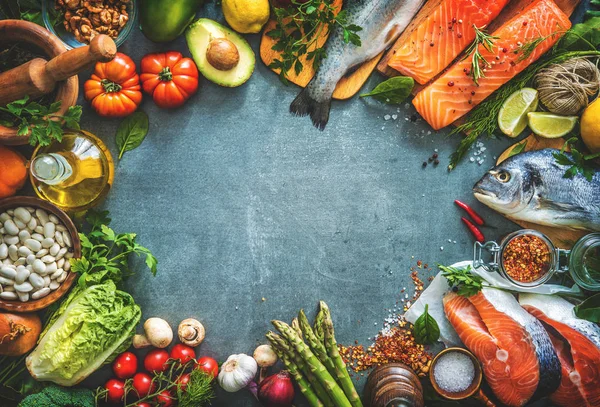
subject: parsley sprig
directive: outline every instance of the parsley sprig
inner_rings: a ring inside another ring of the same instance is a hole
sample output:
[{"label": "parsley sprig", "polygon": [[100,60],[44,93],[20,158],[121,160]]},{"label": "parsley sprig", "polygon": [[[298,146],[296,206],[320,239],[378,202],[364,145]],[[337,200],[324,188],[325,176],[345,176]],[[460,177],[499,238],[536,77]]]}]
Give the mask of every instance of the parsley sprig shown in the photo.
[{"label": "parsley sprig", "polygon": [[479,79],[484,78],[486,73],[482,70],[492,65],[482,55],[480,51],[480,45],[489,52],[493,52],[495,46],[494,41],[500,38],[489,34],[485,31],[485,26],[480,28],[473,24],[473,28],[475,33],[475,38],[465,52],[465,59],[471,57],[471,65],[470,74],[475,84],[478,85]]},{"label": "parsley sprig", "polygon": [[448,280],[449,285],[454,288],[459,296],[469,297],[478,293],[483,287],[483,278],[472,273],[470,265],[465,268],[460,268],[438,265],[438,268],[442,271],[442,275]]},{"label": "parsley sprig", "polygon": [[55,114],[60,110],[61,102],[57,101],[46,106],[34,101],[29,101],[29,96],[25,96],[24,98],[10,103],[5,107],[0,107],[0,111],[5,112],[15,117],[15,121],[17,128],[17,134],[20,136],[29,136],[29,143],[33,146],[37,145],[46,146],[50,144],[53,140],[61,141],[64,127],[79,130],[79,122],[82,112],[81,106],[71,106],[64,115]]},{"label": "parsley sprig", "polygon": [[355,24],[349,24],[347,11],[343,10],[336,15],[333,0],[310,0],[304,3],[297,0],[292,0],[290,8],[274,8],[276,23],[275,28],[267,32],[267,36],[277,40],[272,49],[281,53],[278,59],[274,60],[269,66],[272,69],[280,71],[279,76],[283,83],[288,83],[288,73],[292,68],[297,76],[305,67],[300,57],[306,55],[306,62],[312,61],[313,68],[317,69],[322,60],[326,57],[326,50],[318,45],[318,40],[332,31],[336,27],[342,30],[344,42],[353,44],[361,47],[360,37],[357,33],[363,29]]},{"label": "parsley sprig", "polygon": [[[565,178],[572,178],[578,174],[582,174],[587,180],[591,182],[596,171],[596,167],[591,162],[596,158],[600,157],[600,153],[586,155],[582,153],[575,147],[573,145],[578,139],[577,137],[569,138],[558,153],[553,153],[553,155],[559,165],[568,166],[568,168],[563,176]],[[570,147],[570,156],[564,153],[567,147]]]}]

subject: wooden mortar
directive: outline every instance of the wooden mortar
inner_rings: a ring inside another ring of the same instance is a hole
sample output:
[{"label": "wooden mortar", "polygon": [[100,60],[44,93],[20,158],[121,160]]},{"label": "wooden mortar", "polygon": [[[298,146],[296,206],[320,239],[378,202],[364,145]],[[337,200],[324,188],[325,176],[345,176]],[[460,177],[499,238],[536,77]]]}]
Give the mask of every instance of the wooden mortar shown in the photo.
[{"label": "wooden mortar", "polygon": [[[4,45],[16,42],[20,42],[24,44],[31,44],[33,48],[43,52],[49,60],[68,50],[59,38],[37,24],[26,21],[18,20],[0,20],[0,45]],[[63,115],[71,106],[75,105],[78,96],[79,84],[77,76],[73,76],[59,83],[56,89],[57,93],[55,101],[62,101],[58,115]],[[11,145],[21,145],[28,144],[28,137],[21,136],[17,136],[17,129],[8,127],[0,126],[0,144]]]}]

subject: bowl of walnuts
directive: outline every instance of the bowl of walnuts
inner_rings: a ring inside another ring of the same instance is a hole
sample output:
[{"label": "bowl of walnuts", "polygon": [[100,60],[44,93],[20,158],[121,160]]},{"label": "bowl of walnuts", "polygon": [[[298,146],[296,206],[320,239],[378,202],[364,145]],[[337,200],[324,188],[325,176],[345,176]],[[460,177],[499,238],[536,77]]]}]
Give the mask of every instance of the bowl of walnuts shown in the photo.
[{"label": "bowl of walnuts", "polygon": [[47,29],[58,37],[65,45],[69,49],[75,48],[89,44],[96,35],[105,34],[112,38],[118,47],[125,41],[134,26],[137,15],[137,10],[135,0],[42,0],[42,14],[44,23]]}]

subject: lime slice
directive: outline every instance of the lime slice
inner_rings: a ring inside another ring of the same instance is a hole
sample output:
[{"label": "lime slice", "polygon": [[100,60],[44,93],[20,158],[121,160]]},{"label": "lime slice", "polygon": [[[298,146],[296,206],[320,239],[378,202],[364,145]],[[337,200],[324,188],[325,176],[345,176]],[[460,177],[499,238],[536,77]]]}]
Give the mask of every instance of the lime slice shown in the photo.
[{"label": "lime slice", "polygon": [[573,116],[561,116],[546,112],[532,112],[527,115],[530,129],[538,136],[546,138],[558,138],[566,135],[573,130],[579,117]]},{"label": "lime slice", "polygon": [[536,111],[538,104],[538,91],[532,88],[523,88],[510,95],[504,102],[499,112],[498,119],[499,129],[505,134],[510,137],[517,137],[527,126],[527,113]]}]

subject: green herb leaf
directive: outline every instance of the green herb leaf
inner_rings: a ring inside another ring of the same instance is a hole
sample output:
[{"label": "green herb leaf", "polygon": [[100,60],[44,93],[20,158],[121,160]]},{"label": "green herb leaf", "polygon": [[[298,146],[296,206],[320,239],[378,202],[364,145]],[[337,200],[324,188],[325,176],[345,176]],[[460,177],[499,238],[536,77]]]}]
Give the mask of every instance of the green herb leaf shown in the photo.
[{"label": "green herb leaf", "polygon": [[527,145],[527,140],[522,141],[524,142],[519,143],[513,147],[508,156],[509,158],[515,155],[519,154],[524,151]]},{"label": "green herb leaf", "polygon": [[121,159],[124,153],[139,147],[144,140],[149,130],[149,119],[147,114],[141,111],[138,111],[129,116],[122,121],[119,126],[116,135],[116,143],[119,150],[119,154],[118,158]]},{"label": "green herb leaf", "polygon": [[[597,170],[596,166],[591,162],[600,156],[600,153],[594,154],[584,155],[575,147],[572,144],[580,141],[575,137],[568,139],[558,153],[553,153],[553,156],[558,164],[564,166],[568,167],[562,177],[570,179],[579,174],[583,175],[590,183],[592,181],[594,175]],[[566,148],[570,146],[570,155],[565,152]]]},{"label": "green herb leaf", "polygon": [[417,343],[422,344],[433,344],[439,339],[440,335],[440,330],[438,325],[434,318],[429,315],[428,310],[428,304],[426,304],[425,309],[423,313],[415,322],[413,329],[414,336]]},{"label": "green herb leaf", "polygon": [[466,268],[458,268],[440,265],[438,267],[442,272],[442,274],[448,281],[449,286],[454,288],[457,294],[465,297],[469,297],[478,293],[483,287],[483,278],[471,272],[471,266],[467,266]]},{"label": "green herb leaf", "polygon": [[600,17],[594,17],[589,19],[585,22],[574,25],[562,38],[556,45],[556,50],[561,51],[593,50],[600,48]]},{"label": "green herb leaf", "polygon": [[574,308],[575,314],[578,318],[584,319],[588,321],[596,323],[600,323],[600,293],[592,296],[588,298]]},{"label": "green herb leaf", "polygon": [[414,86],[414,78],[402,76],[397,76],[380,83],[369,93],[361,94],[360,97],[373,97],[378,100],[390,104],[400,104],[409,96]]}]

